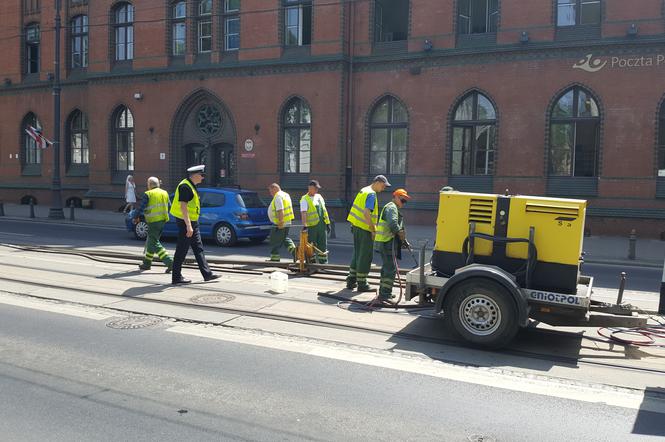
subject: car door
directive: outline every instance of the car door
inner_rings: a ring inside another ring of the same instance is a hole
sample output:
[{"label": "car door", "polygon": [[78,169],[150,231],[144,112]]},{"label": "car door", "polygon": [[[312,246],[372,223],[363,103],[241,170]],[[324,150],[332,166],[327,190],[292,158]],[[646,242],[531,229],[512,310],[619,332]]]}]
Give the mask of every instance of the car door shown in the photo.
[{"label": "car door", "polygon": [[201,210],[199,222],[201,233],[205,236],[211,236],[213,228],[221,218],[221,211],[226,202],[226,200],[224,192],[203,190],[198,191],[201,199]]}]

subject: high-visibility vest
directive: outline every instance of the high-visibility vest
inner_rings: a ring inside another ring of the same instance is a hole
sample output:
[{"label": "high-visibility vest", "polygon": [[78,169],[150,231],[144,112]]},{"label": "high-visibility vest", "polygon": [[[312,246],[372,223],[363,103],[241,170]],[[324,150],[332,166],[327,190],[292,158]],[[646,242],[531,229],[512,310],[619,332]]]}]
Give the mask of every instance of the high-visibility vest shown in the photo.
[{"label": "high-visibility vest", "polygon": [[175,218],[183,219],[183,215],[181,210],[179,198],[179,187],[184,184],[190,187],[194,196],[187,204],[187,212],[188,212],[190,221],[196,221],[199,219],[200,209],[200,202],[197,190],[188,179],[183,179],[179,184],[176,190],[173,203],[171,206],[170,212]]},{"label": "high-visibility vest", "polygon": [[395,203],[391,201],[384,206],[379,217],[379,221],[377,227],[375,238],[375,242],[386,242],[390,241],[394,238],[395,234],[391,231],[389,225],[387,221],[383,219],[384,212],[388,206],[393,205],[397,210]]},{"label": "high-visibility vest", "polygon": [[275,202],[277,197],[280,196],[282,200],[283,204],[283,221],[285,223],[294,219],[294,214],[291,199],[288,193],[280,190],[280,191],[276,193],[270,205],[270,210],[272,211],[274,223],[277,224],[278,219],[276,206]]},{"label": "high-visibility vest", "polygon": [[[315,226],[320,222],[320,218],[317,210],[313,202],[313,198],[308,194],[306,194],[301,197],[301,203],[303,200],[307,201],[308,208],[305,223],[307,227],[311,227]],[[322,204],[321,207],[323,214],[324,222],[326,225],[330,224],[329,216],[324,202],[322,198],[320,200]]]},{"label": "high-visibility vest", "polygon": [[[371,186],[367,186],[362,188],[355,198],[347,219],[352,225],[367,231],[371,231],[370,227],[365,220],[364,211],[367,198],[369,194],[376,194],[376,193]],[[371,213],[371,219],[374,225],[376,225],[378,221],[378,201],[375,201],[375,205]]]},{"label": "high-visibility vest", "polygon": [[169,197],[167,192],[159,188],[155,188],[144,192],[148,197],[148,204],[144,211],[144,216],[147,223],[151,223],[165,221],[169,221],[168,211]]}]

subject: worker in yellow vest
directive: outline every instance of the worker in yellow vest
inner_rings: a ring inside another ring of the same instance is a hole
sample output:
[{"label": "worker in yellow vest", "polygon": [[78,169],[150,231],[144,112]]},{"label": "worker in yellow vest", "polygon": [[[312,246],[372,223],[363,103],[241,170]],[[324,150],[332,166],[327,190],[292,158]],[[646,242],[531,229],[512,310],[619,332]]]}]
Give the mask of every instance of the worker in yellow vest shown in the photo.
[{"label": "worker in yellow vest", "polygon": [[323,197],[318,193],[321,187],[317,180],[311,180],[308,186],[308,193],[302,196],[300,200],[300,208],[302,223],[308,234],[308,240],[319,250],[325,254],[315,252],[315,258],[317,263],[323,264],[327,263],[327,233],[330,228],[330,221]]},{"label": "worker in yellow vest", "polygon": [[181,269],[190,246],[194,254],[200,271],[205,281],[217,280],[221,275],[213,274],[209,267],[203,251],[203,246],[199,229],[198,221],[200,213],[200,200],[196,188],[203,180],[205,176],[205,165],[198,165],[187,169],[189,177],[181,181],[176,190],[170,212],[175,218],[178,229],[178,240],[174,257],[172,279],[172,285],[191,283],[191,280],[183,278]]},{"label": "worker in yellow vest", "polygon": [[279,250],[283,244],[286,246],[289,253],[295,258],[296,247],[294,242],[288,237],[291,221],[295,218],[291,198],[289,194],[281,190],[281,187],[276,183],[272,183],[268,188],[270,194],[273,198],[268,209],[268,216],[270,220],[275,226],[271,230],[269,244],[271,249],[269,261],[276,262],[280,262],[280,255]]},{"label": "worker in yellow vest", "polygon": [[169,219],[168,211],[170,202],[168,193],[160,188],[160,180],[156,177],[150,177],[147,181],[148,190],[144,193],[141,204],[134,215],[134,224],[138,223],[142,214],[148,227],[148,232],[145,245],[143,262],[139,266],[139,270],[150,270],[154,256],[157,255],[160,260],[167,266],[166,273],[171,273],[173,263],[166,250],[160,242],[160,238],[165,224]]},{"label": "worker in yellow vest", "polygon": [[372,290],[366,281],[371,266],[374,240],[378,218],[378,194],[391,185],[385,175],[377,175],[371,185],[363,188],[356,196],[347,219],[352,224],[353,242],[354,247],[352,260],[350,266],[349,273],[346,279],[346,288],[351,290],[357,287],[359,292]]},{"label": "worker in yellow vest", "polygon": [[401,248],[411,248],[406,238],[402,214],[401,210],[410,198],[406,190],[400,188],[393,192],[393,199],[383,207],[379,216],[374,246],[376,251],[380,253],[382,260],[380,286],[378,296],[379,302],[384,302],[388,301],[393,297],[392,290],[397,269],[397,259],[401,259]]}]

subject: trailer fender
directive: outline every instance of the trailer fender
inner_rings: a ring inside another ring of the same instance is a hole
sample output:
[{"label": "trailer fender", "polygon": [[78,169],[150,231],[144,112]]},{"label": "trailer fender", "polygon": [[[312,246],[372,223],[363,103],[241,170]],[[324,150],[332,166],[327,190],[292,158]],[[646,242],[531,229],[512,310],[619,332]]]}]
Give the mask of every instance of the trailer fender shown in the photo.
[{"label": "trailer fender", "polygon": [[529,315],[529,308],[527,300],[524,297],[513,275],[498,267],[494,266],[479,264],[473,264],[460,268],[442,287],[436,300],[435,309],[436,313],[442,313],[447,293],[460,283],[474,278],[481,279],[488,279],[498,283],[504,287],[511,296],[517,309],[519,325],[524,328],[528,323]]}]

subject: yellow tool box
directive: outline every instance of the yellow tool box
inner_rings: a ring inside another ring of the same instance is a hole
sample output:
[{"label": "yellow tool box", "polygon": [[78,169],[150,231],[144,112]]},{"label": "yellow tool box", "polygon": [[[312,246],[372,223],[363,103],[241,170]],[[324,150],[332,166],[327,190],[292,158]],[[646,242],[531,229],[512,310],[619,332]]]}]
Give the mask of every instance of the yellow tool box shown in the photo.
[{"label": "yellow tool box", "polygon": [[442,276],[450,276],[459,268],[472,263],[494,265],[514,274],[522,287],[572,294],[576,292],[580,260],[582,248],[587,201],[581,200],[528,196],[469,193],[445,190],[440,192],[435,249],[432,258],[432,269]]}]

